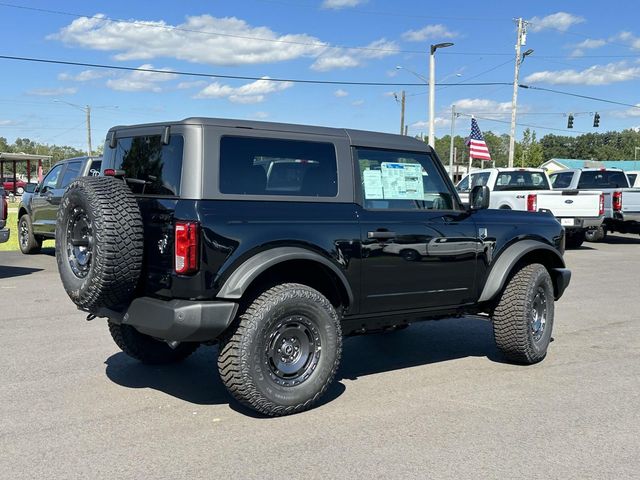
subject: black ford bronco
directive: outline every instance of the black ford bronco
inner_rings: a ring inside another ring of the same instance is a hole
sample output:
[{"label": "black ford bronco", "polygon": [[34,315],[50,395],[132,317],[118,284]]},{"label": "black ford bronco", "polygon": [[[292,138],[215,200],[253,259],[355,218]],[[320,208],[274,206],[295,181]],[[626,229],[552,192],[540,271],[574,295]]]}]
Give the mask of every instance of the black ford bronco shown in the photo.
[{"label": "black ford bronco", "polygon": [[202,344],[219,343],[218,369],[226,387],[238,401],[266,415],[286,415],[310,408],[328,388],[340,361],[343,336],[403,327],[410,322],[469,314],[487,314],[492,321],[497,345],[509,361],[530,365],[545,358],[552,331],[555,304],[571,281],[563,261],[564,230],[550,213],[488,210],[488,188],[478,186],[471,192],[470,207],[463,207],[435,152],[423,142],[404,136],[334,128],[191,117],[179,122],[113,127],[107,134],[101,177],[78,178],[67,188],[58,211],[56,256],[62,282],[72,300],[91,317],[106,317],[113,340],[126,354],[148,364],[182,361]]}]

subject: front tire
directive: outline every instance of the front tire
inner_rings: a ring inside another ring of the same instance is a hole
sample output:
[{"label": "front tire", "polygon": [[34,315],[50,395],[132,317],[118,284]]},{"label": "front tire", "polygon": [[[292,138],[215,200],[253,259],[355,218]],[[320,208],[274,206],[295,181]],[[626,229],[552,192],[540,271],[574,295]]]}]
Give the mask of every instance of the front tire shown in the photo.
[{"label": "front tire", "polygon": [[521,364],[533,364],[539,362],[545,358],[551,338],[554,318],[554,290],[550,276],[546,268],[540,264],[530,264],[521,268],[511,277],[503,291],[493,314],[493,325],[494,335],[497,347],[509,361]]},{"label": "front tire", "polygon": [[109,331],[114,341],[122,351],[131,357],[145,364],[152,364],[154,365],[176,363],[185,359],[198,349],[200,343],[186,342],[180,343],[176,348],[172,348],[165,342],[141,333],[131,326],[109,322]]},{"label": "front tire", "polygon": [[334,378],[341,357],[342,341],[340,319],[335,309],[324,296],[312,288],[298,284],[282,284],[265,291],[247,307],[226,339],[221,343],[218,361],[219,374],[228,391],[241,403],[265,415],[278,416],[297,413],[311,408],[325,392]]},{"label": "front tire", "polygon": [[38,254],[41,250],[43,240],[35,235],[34,236],[32,222],[29,214],[22,214],[18,223],[18,241],[20,249],[23,254]]}]

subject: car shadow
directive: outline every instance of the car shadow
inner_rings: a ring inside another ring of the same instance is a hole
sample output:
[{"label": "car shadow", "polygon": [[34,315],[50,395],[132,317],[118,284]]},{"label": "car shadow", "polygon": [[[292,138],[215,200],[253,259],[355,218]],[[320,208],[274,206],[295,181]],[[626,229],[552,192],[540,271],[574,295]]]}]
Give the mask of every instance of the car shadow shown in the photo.
[{"label": "car shadow", "polygon": [[55,247],[44,247],[46,248],[42,248],[40,253],[46,255],[55,257]]},{"label": "car shadow", "polygon": [[[491,324],[486,320],[475,317],[461,318],[415,324],[406,329],[395,332],[345,338],[341,365],[333,383],[318,405],[329,403],[343,394],[346,388],[342,380],[356,380],[363,376],[472,356],[485,357],[497,362],[503,362],[494,344]],[[129,388],[151,388],[193,404],[205,405],[228,404],[234,411],[256,418],[268,418],[235,402],[225,388],[217,373],[217,346],[201,348],[181,364],[158,366],[145,365],[120,352],[113,355],[105,361],[107,377],[116,384]]]},{"label": "car shadow", "polygon": [[0,265],[0,279],[3,279],[28,275],[44,270],[41,268],[24,267],[6,266]]},{"label": "car shadow", "polygon": [[640,236],[636,237],[620,236],[608,234],[606,238],[601,242],[611,244],[627,244],[631,245],[640,244]]}]

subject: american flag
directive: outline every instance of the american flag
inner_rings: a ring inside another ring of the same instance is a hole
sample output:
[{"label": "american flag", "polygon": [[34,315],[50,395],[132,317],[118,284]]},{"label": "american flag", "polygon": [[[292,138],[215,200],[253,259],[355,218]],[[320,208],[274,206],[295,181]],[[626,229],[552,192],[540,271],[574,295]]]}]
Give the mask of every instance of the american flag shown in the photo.
[{"label": "american flag", "polygon": [[474,159],[479,159],[483,161],[491,161],[491,157],[486,143],[475,118],[471,118],[471,133],[467,140],[467,144],[470,148],[470,157]]}]

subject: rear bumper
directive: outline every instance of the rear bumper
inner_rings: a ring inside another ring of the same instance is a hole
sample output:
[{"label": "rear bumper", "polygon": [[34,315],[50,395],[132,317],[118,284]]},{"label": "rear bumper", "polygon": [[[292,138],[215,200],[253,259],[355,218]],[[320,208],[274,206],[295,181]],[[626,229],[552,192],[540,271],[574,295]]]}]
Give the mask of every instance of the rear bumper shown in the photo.
[{"label": "rear bumper", "polygon": [[554,286],[554,294],[555,300],[558,300],[563,294],[566,289],[570,283],[571,277],[571,270],[564,268],[555,268],[551,270],[552,278]]},{"label": "rear bumper", "polygon": [[4,243],[8,241],[10,236],[10,229],[3,229],[1,230],[0,231],[0,243]]},{"label": "rear bumper", "polygon": [[[558,221],[567,229],[585,229],[596,228],[600,226],[603,222],[605,216],[600,216],[598,217],[570,217],[572,218],[557,217]],[[562,220],[573,220],[573,225],[564,225]]]},{"label": "rear bumper", "polygon": [[160,339],[170,341],[190,341],[199,342],[214,340],[228,328],[235,316],[239,305],[233,302],[217,301],[162,300],[148,297],[142,297],[134,300],[124,313],[105,309],[100,310],[96,315],[102,317],[106,317],[116,323],[130,325],[142,333]]}]

